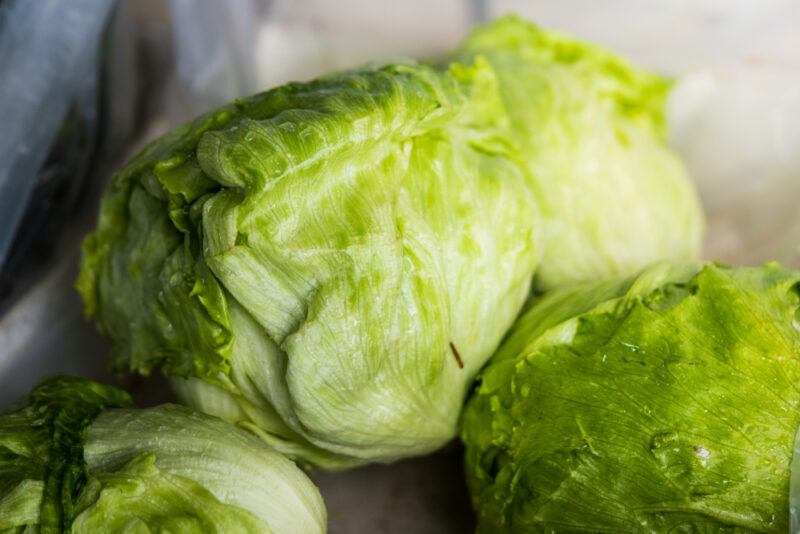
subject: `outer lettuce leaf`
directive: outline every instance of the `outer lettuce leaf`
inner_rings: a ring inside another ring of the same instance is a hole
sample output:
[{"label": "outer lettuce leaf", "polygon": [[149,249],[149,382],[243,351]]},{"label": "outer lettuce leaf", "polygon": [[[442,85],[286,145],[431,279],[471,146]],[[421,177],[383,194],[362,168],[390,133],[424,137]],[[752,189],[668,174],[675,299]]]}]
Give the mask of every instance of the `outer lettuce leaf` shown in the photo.
[{"label": "outer lettuce leaf", "polygon": [[664,258],[697,259],[702,239],[703,218],[698,198],[680,160],[666,147],[664,109],[670,84],[662,78],[636,70],[612,53],[539,28],[518,18],[508,17],[477,29],[462,46],[455,58],[469,61],[476,57],[486,57],[496,72],[505,107],[535,191],[537,204],[543,214],[543,258],[537,274],[537,287],[546,289],[634,273],[649,263]]},{"label": "outer lettuce leaf", "polygon": [[[800,337],[795,320],[800,274],[773,266],[733,269],[715,265],[701,267],[659,264],[633,278],[553,294],[534,304],[513,328],[508,343],[490,363],[464,413],[462,437],[467,447],[466,470],[481,532],[595,532],[599,528],[611,532],[784,532],[788,530],[790,465],[795,434],[800,424]],[[555,314],[560,322],[541,328],[531,317]]]},{"label": "outer lettuce leaf", "polygon": [[232,505],[223,504],[201,485],[187,478],[165,474],[156,467],[156,457],[152,454],[144,454],[135,458],[116,472],[97,474],[91,481],[82,498],[94,501],[76,517],[69,532],[77,533],[118,532],[145,533],[191,533],[195,534],[216,533],[270,533],[275,532],[247,511]]},{"label": "outer lettuce leaf", "polygon": [[70,377],[61,377],[42,382],[23,403],[0,416],[0,526],[0,530],[37,526],[42,533],[62,532],[74,517],[73,502],[86,483],[87,469],[81,452],[86,429],[96,415],[111,406],[127,406],[131,401],[127,394],[115,388]]},{"label": "outer lettuce leaf", "polygon": [[117,364],[146,374],[156,364],[175,377],[176,390],[189,404],[250,427],[287,454],[330,468],[373,460],[387,461],[433,450],[455,435],[458,415],[468,384],[496,347],[525,300],[537,259],[537,211],[502,109],[493,71],[480,59],[472,65],[454,65],[449,71],[418,65],[397,65],[343,74],[313,82],[286,86],[224,108],[151,145],[115,177],[102,206],[98,230],[86,240],[80,288],[88,310],[119,346]]},{"label": "outer lettuce leaf", "polygon": [[325,532],[326,512],[318,491],[298,467],[249,433],[211,416],[194,413],[181,406],[165,405],[145,410],[110,408],[130,404],[129,396],[116,388],[68,377],[56,377],[37,386],[23,404],[0,418],[0,532],[83,533],[124,532],[148,533],[213,532],[316,534]]}]

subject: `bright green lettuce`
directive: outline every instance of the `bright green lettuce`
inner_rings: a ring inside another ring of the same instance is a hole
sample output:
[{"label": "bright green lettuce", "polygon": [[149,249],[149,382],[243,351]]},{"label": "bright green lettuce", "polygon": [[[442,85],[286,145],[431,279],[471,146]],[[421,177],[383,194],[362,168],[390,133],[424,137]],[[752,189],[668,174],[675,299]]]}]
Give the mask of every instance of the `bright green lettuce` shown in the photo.
[{"label": "bright green lettuce", "polygon": [[544,289],[613,276],[633,274],[648,263],[665,258],[694,260],[698,255],[702,238],[703,218],[698,198],[680,160],[665,144],[665,102],[671,85],[663,78],[637,70],[612,53],[553,32],[544,31],[518,18],[508,17],[476,30],[464,43],[456,57],[468,60],[479,57],[488,59],[497,76],[504,103],[543,216],[543,258],[537,274],[537,286]]},{"label": "bright green lettuce", "polygon": [[[472,379],[498,345],[527,296],[540,256],[548,259],[540,275],[540,286],[630,270],[655,257],[686,257],[696,252],[700,221],[695,198],[680,164],[663,145],[659,124],[665,84],[587,46],[571,43],[511,18],[476,33],[449,67],[403,64],[346,72],[303,84],[290,84],[214,111],[152,143],[114,176],[102,204],[97,230],[86,239],[79,285],[88,312],[116,343],[116,367],[145,374],[160,366],[185,404],[245,426],[291,457],[329,468],[427,453],[455,436],[460,407]],[[563,47],[570,48],[582,61],[565,61]],[[521,32],[527,41],[522,54],[513,36]]]},{"label": "bright green lettuce", "polygon": [[464,412],[462,438],[466,445],[466,472],[481,532],[588,532],[601,530],[611,532],[786,532],[788,528],[790,466],[795,435],[800,422],[800,335],[795,317],[798,311],[800,274],[772,264],[761,268],[733,269],[713,264],[701,266],[661,263],[632,278],[554,291],[533,304],[517,323],[503,347],[490,362]]},{"label": "bright green lettuce", "polygon": [[250,434],[216,418],[192,412],[182,406],[166,405],[144,410],[129,409],[130,397],[116,388],[69,377],[56,377],[37,386],[25,401],[0,417],[0,532],[85,533],[125,532],[138,533],[321,533],[325,531],[325,510],[317,489],[295,465]]}]

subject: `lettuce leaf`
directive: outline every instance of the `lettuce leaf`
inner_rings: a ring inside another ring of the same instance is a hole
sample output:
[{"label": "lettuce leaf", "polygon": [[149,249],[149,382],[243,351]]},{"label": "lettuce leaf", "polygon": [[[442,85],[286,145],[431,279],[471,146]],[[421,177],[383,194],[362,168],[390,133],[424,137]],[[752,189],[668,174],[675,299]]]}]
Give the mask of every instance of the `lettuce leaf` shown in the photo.
[{"label": "lettuce leaf", "polygon": [[[701,266],[661,263],[628,280],[586,285],[580,289],[554,292],[531,306],[512,330],[509,340],[487,367],[464,412],[462,438],[466,446],[466,473],[479,519],[479,532],[589,532],[601,526],[610,532],[784,532],[788,531],[790,466],[795,434],[799,425],[800,337],[795,319],[798,308],[800,274],[772,264],[761,268],[729,268],[712,264]],[[545,309],[559,317],[543,328],[529,317],[543,317]]]},{"label": "lettuce leaf", "polygon": [[86,483],[88,474],[82,453],[86,430],[97,415],[111,406],[128,406],[131,402],[130,397],[124,392],[115,388],[71,377],[61,377],[46,380],[36,387],[25,402],[0,415],[0,495],[0,530],[37,525],[42,533],[61,532],[69,526],[74,515],[73,503]]}]

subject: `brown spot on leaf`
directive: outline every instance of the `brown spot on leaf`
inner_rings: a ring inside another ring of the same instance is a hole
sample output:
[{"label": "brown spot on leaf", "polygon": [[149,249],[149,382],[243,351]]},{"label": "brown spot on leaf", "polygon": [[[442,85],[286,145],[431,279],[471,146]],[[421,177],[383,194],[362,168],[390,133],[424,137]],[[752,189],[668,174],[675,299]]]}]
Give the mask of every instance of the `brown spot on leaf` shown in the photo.
[{"label": "brown spot on leaf", "polygon": [[452,341],[450,343],[449,341],[449,346],[454,357],[459,368],[462,369],[464,368],[464,364],[460,354]]}]

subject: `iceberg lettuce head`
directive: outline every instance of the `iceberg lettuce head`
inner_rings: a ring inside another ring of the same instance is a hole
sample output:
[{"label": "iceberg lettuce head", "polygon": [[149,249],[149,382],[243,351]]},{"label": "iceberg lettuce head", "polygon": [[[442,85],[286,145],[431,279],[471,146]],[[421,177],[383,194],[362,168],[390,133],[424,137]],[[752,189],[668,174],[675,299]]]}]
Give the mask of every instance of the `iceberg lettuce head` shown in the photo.
[{"label": "iceberg lettuce head", "polygon": [[472,66],[456,65],[446,71],[422,65],[398,65],[345,73],[306,84],[291,84],[227,106],[157,140],[114,176],[102,205],[98,230],[86,240],[79,287],[88,311],[117,343],[117,366],[144,373],[159,365],[172,377],[177,393],[192,406],[248,426],[288,455],[329,468],[430,452],[455,436],[462,400],[476,372],[493,352],[527,296],[538,257],[535,205],[499,108],[495,79],[487,64],[479,60]]},{"label": "iceberg lettuce head", "polygon": [[506,341],[485,369],[463,415],[462,439],[466,445],[466,472],[481,532],[587,532],[601,530],[612,532],[788,532],[790,475],[795,435],[800,425],[800,334],[796,320],[800,298],[800,274],[772,264],[759,268],[728,268],[724,266],[659,263],[632,277],[556,290],[533,302],[515,325]]},{"label": "iceberg lettuce head", "polygon": [[665,103],[672,83],[659,76],[638,70],[611,52],[537,27],[516,17],[507,17],[475,30],[454,57],[467,61],[480,57],[489,62],[497,77],[507,114],[542,215],[543,255],[536,282],[541,289],[635,273],[649,263],[665,258],[695,260],[702,242],[703,216],[697,195],[680,159],[665,144]]},{"label": "iceberg lettuce head", "polygon": [[245,431],[219,419],[172,404],[139,410],[129,408],[130,399],[122,390],[70,377],[56,377],[39,384],[25,401],[0,416],[0,532],[85,533],[205,533],[320,534],[326,531],[326,512],[317,489],[297,466]]}]

